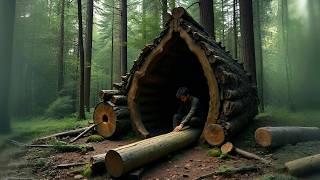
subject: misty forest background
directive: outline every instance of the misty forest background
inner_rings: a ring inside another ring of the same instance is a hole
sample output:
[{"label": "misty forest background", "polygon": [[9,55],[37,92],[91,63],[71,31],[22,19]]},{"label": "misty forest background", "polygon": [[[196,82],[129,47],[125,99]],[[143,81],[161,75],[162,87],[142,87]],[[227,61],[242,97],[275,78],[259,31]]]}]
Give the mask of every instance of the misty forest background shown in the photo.
[{"label": "misty forest background", "polygon": [[[10,82],[9,92],[10,96],[1,98],[10,100],[8,113],[11,118],[11,123],[23,120],[28,121],[33,118],[53,119],[74,118],[83,118],[79,113],[80,94],[84,93],[88,99],[83,99],[86,111],[86,118],[90,119],[93,107],[100,101],[96,93],[102,89],[112,89],[112,83],[120,81],[121,71],[121,48],[124,44],[120,42],[121,26],[121,2],[114,0],[95,0],[93,6],[90,5],[91,0],[82,0],[82,24],[84,47],[79,44],[78,5],[76,0],[16,0],[15,11],[12,15],[14,21],[12,58],[11,67],[3,64],[5,60],[1,57],[0,67],[2,72],[7,72],[11,70],[10,76],[1,75],[1,82],[8,78]],[[271,111],[275,109],[285,109],[289,112],[310,111],[319,111],[320,98],[319,61],[320,24],[318,20],[320,16],[320,1],[308,0],[252,0],[254,28],[256,67],[260,101],[260,111]],[[199,2],[191,0],[127,0],[127,8],[127,62],[128,71],[143,47],[157,37],[163,26],[164,18],[163,13],[179,6],[184,7],[200,23]],[[216,42],[222,42],[236,59],[242,59],[243,54],[241,42],[240,9],[238,0],[213,0],[214,28]],[[1,107],[1,131],[8,130],[10,126],[8,119],[4,114],[6,107]],[[84,87],[83,93],[79,91],[81,79],[80,72],[81,56],[84,56]],[[93,8],[93,19],[92,42],[90,36],[90,13]],[[8,26],[12,21],[8,17],[1,21],[1,26]],[[5,85],[1,84],[1,96],[6,96]],[[0,47],[9,46],[11,42],[2,41]],[[2,6],[0,13],[11,10]],[[90,41],[92,45],[92,58],[90,58]],[[7,36],[4,32],[0,32],[3,36]]]}]

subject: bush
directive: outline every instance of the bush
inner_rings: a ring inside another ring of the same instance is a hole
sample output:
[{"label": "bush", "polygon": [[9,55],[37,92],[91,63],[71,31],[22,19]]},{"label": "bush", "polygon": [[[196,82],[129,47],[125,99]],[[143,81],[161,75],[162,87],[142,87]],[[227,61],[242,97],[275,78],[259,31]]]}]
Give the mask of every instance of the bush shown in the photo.
[{"label": "bush", "polygon": [[63,118],[70,115],[72,113],[73,109],[73,101],[70,96],[62,96],[64,97],[59,97],[54,101],[50,104],[45,113],[45,116],[51,118]]}]

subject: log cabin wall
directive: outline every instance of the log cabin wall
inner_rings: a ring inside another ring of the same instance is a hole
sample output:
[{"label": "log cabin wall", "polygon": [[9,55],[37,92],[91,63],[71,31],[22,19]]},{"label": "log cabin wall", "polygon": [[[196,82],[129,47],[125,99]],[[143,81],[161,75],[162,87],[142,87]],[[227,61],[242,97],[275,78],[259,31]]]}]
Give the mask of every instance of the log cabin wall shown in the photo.
[{"label": "log cabin wall", "polygon": [[217,145],[221,143],[244,128],[247,123],[257,114],[257,106],[258,104],[256,87],[252,86],[252,82],[249,74],[244,71],[243,64],[233,59],[230,54],[221,44],[214,41],[204,30],[182,7],[173,9],[170,18],[160,36],[154,39],[153,43],[145,46],[129,73],[122,77],[122,82],[113,84],[118,91],[109,91],[103,96],[105,102],[109,101],[111,96],[120,95],[127,97],[127,103],[130,113],[132,128],[145,139],[154,133],[164,133],[172,130],[172,118],[177,108],[177,99],[175,96],[177,89],[182,86],[187,86],[190,90],[192,95],[199,97],[207,115],[205,127],[201,138],[210,138],[215,140],[209,144]]}]

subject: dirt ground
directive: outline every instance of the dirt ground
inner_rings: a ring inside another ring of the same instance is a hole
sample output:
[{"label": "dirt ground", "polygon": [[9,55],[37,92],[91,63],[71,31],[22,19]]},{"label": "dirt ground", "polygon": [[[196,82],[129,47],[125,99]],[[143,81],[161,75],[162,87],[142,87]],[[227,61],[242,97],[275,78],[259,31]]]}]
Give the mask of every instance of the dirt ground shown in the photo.
[{"label": "dirt ground", "polygon": [[[256,154],[271,161],[273,163],[269,166],[258,161],[246,159],[238,155],[233,155],[228,159],[223,159],[208,156],[208,150],[211,148],[206,145],[193,146],[170,155],[145,167],[142,176],[143,180],[151,179],[155,180],[160,179],[195,179],[207,174],[215,171],[250,165],[254,165],[258,167],[258,171],[252,171],[230,175],[225,175],[213,176],[206,179],[287,179],[296,179],[284,173],[283,164],[284,162],[309,155],[320,153],[320,141],[301,143],[294,145],[288,145],[278,149],[270,151],[260,148],[254,143],[253,135],[254,131],[257,127],[266,125],[264,120],[246,129],[246,131],[233,139],[234,144],[238,147]],[[69,163],[89,163],[90,157],[97,154],[105,153],[110,149],[122,146],[138,140],[133,137],[115,141],[105,140],[103,142],[91,143],[95,150],[85,153],[76,152],[60,153],[54,150],[42,149],[37,148],[27,149],[10,146],[2,150],[0,157],[0,179],[94,179],[108,179],[106,174],[96,176],[88,178],[82,175],[83,171],[85,165],[70,168],[62,169],[57,168],[57,165]],[[78,144],[82,144],[86,142],[87,136],[75,142]],[[319,177],[315,176],[306,179],[319,179]]]}]

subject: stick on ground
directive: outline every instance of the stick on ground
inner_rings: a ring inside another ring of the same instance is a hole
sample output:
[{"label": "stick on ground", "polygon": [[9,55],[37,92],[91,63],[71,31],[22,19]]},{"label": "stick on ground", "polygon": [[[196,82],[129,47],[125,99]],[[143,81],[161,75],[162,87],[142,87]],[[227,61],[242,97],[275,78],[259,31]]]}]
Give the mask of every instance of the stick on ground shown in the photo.
[{"label": "stick on ground", "polygon": [[85,130],[76,137],[69,142],[72,143],[76,141],[82,137],[84,135],[97,126],[99,124],[94,124],[92,125]]}]

